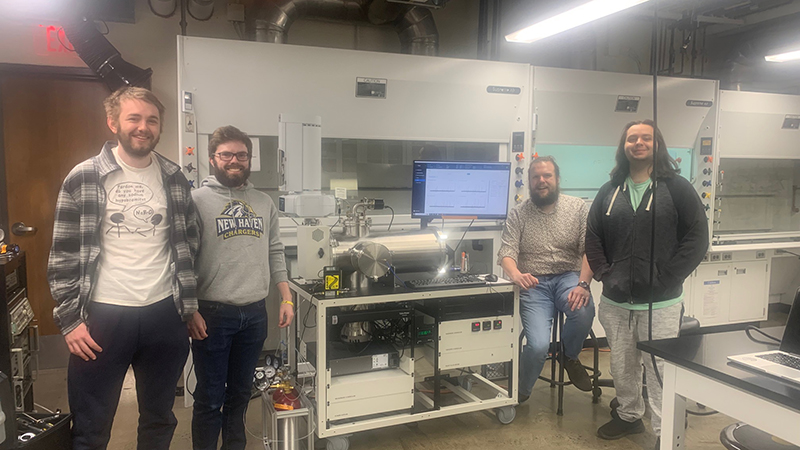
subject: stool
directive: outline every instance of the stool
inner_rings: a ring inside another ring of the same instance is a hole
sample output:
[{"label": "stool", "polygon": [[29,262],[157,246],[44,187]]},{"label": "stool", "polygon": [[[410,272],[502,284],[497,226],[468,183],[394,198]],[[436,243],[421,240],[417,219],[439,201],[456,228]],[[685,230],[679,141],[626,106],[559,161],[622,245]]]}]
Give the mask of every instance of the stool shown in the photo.
[{"label": "stool", "polygon": [[[551,374],[550,378],[539,376],[538,379],[550,383],[551,388],[558,388],[558,400],[557,415],[563,416],[563,400],[564,386],[571,385],[572,381],[564,381],[565,364],[564,345],[561,339],[561,333],[563,329],[565,318],[564,314],[560,311],[556,309],[555,311],[552,330],[552,340],[550,348],[550,355],[547,359],[551,360]],[[593,366],[582,366],[590,372],[590,377],[592,380],[592,403],[598,403],[602,392],[598,384],[601,373],[599,369],[599,344],[594,332],[590,329],[589,334],[593,344]],[[556,380],[556,365],[558,365],[558,380]]]},{"label": "stool", "polygon": [[773,436],[766,433],[749,425],[739,422],[731,425],[723,429],[720,434],[720,441],[725,448],[731,450],[800,450],[800,448],[787,442],[773,439]]}]

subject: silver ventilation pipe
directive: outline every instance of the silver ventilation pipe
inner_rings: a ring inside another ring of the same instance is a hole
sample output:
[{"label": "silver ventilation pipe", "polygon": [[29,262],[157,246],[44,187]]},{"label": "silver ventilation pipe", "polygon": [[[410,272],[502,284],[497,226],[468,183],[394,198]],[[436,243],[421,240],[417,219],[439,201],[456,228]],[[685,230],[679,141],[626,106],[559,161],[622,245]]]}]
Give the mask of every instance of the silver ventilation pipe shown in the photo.
[{"label": "silver ventilation pipe", "polygon": [[435,56],[438,52],[438,33],[432,16],[428,8],[402,6],[388,3],[384,0],[265,0],[258,3],[246,17],[247,31],[249,37],[257,42],[286,43],[288,31],[295,20],[302,17],[318,17],[346,21],[367,21],[376,25],[391,24],[395,29],[400,39],[402,52],[406,53]]}]

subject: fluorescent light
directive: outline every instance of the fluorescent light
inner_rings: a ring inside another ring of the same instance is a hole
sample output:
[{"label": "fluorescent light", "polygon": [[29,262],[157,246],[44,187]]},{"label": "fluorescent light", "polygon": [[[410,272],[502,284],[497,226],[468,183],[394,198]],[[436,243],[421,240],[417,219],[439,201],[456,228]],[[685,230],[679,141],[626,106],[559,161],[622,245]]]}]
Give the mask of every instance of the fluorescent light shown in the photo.
[{"label": "fluorescent light", "polygon": [[530,43],[562,32],[567,30],[610,15],[631,7],[647,2],[649,0],[593,0],[567,11],[510,34],[505,37],[508,42]]},{"label": "fluorescent light", "polygon": [[788,52],[767,56],[765,56],[765,60],[769,62],[785,62],[795,60],[800,60],[800,50],[795,50]]}]

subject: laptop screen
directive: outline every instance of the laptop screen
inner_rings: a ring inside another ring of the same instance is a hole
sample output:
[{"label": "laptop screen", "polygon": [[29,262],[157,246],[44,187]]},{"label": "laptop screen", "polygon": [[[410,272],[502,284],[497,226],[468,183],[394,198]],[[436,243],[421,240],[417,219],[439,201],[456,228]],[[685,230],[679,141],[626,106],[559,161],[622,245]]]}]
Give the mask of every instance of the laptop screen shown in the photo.
[{"label": "laptop screen", "polygon": [[782,351],[795,354],[800,355],[800,289],[798,289],[792,306],[790,312],[781,344],[780,349]]}]

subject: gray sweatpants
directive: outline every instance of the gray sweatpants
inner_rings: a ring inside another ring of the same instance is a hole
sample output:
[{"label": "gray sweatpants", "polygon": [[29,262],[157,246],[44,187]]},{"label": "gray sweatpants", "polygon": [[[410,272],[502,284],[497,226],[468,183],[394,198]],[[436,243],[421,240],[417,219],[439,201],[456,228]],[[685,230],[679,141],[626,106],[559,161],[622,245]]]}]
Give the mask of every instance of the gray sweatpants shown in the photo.
[{"label": "gray sweatpants", "polygon": [[[611,372],[616,391],[616,396],[620,405],[617,410],[619,417],[625,421],[632,422],[642,418],[645,412],[645,405],[642,393],[642,363],[646,369],[647,391],[651,414],[651,425],[656,436],[660,436],[661,420],[662,388],[658,382],[653,369],[651,354],[640,352],[636,347],[637,342],[648,340],[648,311],[632,311],[601,301],[599,305],[598,318],[605,330],[611,353]],[[680,321],[683,304],[679,303],[668,307],[653,310],[653,340],[677,337],[680,329]],[[663,360],[656,358],[659,374],[663,374]]]}]

